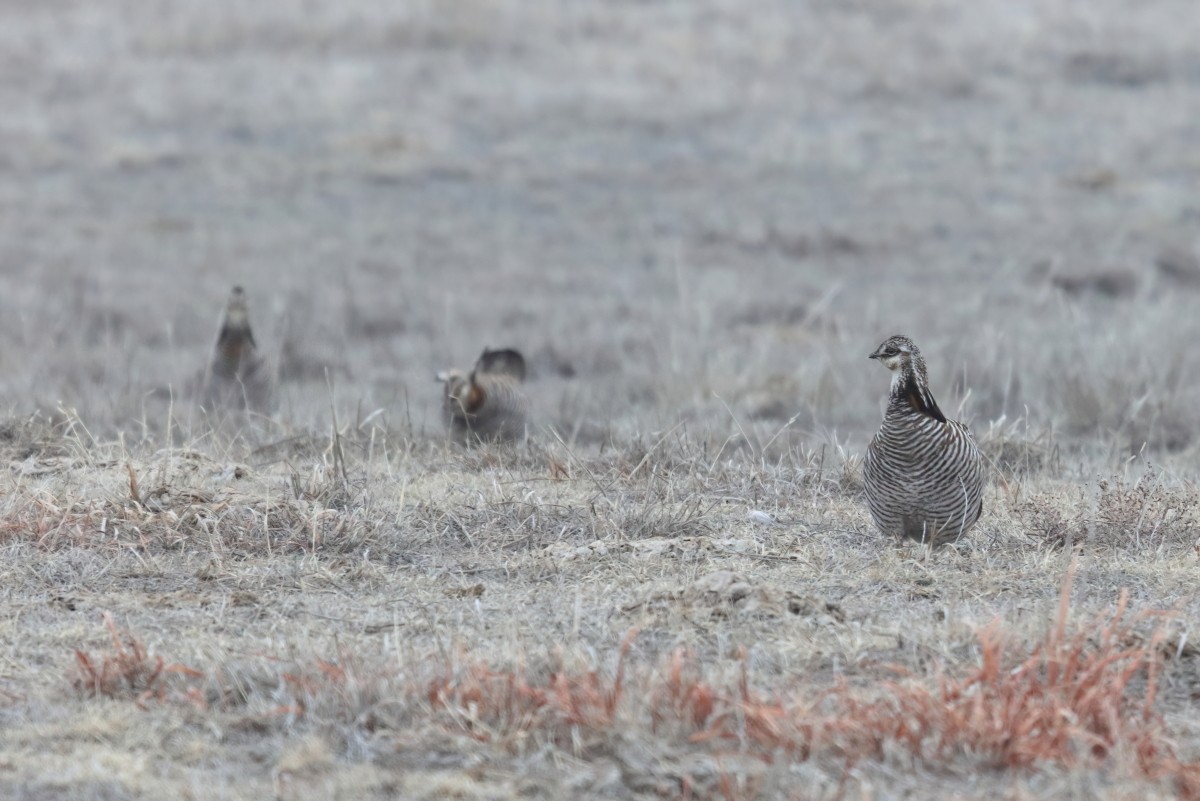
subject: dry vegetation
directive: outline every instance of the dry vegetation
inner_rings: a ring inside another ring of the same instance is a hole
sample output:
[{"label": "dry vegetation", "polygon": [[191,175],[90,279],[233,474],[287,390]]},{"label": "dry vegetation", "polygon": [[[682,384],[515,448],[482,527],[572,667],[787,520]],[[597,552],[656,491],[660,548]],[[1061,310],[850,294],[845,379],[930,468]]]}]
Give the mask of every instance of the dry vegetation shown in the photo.
[{"label": "dry vegetation", "polygon": [[[1200,597],[1197,338],[1200,19],[1186,1],[891,2],[628,2],[540,5],[510,0],[321,4],[56,1],[0,4],[0,399],[0,461],[8,471],[0,502],[0,798],[243,799],[1147,799],[1200,798]],[[864,357],[884,336],[903,330],[923,346],[940,406],[972,424],[991,466],[984,517],[966,541],[932,553],[880,539],[863,505],[860,454],[878,419],[887,377]],[[519,347],[528,359],[534,436],[515,447],[457,448],[440,431],[436,374],[487,347]],[[271,415],[200,409],[194,395],[231,284],[246,285],[257,342],[280,386]]]},{"label": "dry vegetation", "polygon": [[717,448],[672,435],[605,446],[586,455],[552,435],[514,448],[465,450],[434,441],[410,441],[375,424],[344,424],[339,432],[274,445],[302,455],[259,466],[248,457],[263,446],[149,451],[86,441],[78,420],[13,421],[6,447],[14,478],[0,527],[11,597],[3,693],[10,789],[33,795],[155,796],[183,790],[195,797],[329,797],[764,798],[916,795],[995,794],[1200,797],[1200,755],[1192,738],[1200,667],[1191,639],[1200,493],[1155,472],[1076,485],[1043,468],[996,472],[985,518],[968,544],[931,553],[882,542],[869,527],[854,457],[793,447],[768,459],[757,447]]}]

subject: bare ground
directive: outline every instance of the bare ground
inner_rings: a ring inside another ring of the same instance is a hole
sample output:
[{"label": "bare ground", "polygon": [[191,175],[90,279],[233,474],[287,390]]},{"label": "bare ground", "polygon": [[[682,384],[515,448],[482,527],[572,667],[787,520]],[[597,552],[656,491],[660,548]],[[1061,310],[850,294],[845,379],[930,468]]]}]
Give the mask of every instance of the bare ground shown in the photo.
[{"label": "bare ground", "polygon": [[[825,2],[415,3],[298,8],[286,3],[0,3],[0,393],[10,412],[0,443],[10,473],[1,505],[0,795],[13,798],[1160,798],[1200,796],[1199,669],[1194,645],[1199,527],[1196,339],[1200,21],[1187,2]],[[923,345],[941,406],[972,423],[994,467],[982,521],[964,544],[930,554],[881,540],[862,505],[858,458],[877,421],[886,377],[863,356],[897,330]],[[530,359],[536,434],[517,448],[462,451],[443,442],[433,372],[467,362],[485,345],[520,347]],[[222,300],[235,281],[248,287],[258,340],[280,376],[280,408],[271,416],[213,422],[187,395],[206,358]]]}]

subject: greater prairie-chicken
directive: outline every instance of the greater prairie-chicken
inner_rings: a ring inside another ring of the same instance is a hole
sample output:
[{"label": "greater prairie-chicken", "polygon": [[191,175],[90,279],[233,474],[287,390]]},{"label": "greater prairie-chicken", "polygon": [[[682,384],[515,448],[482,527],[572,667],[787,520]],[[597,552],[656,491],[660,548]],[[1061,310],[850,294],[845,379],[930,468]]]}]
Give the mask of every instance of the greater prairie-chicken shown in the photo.
[{"label": "greater prairie-chicken", "polygon": [[272,388],[267,366],[259,354],[250,324],[246,296],[242,286],[234,286],[224,312],[212,360],[208,372],[204,396],[205,405],[211,408],[223,407],[241,409],[264,410],[270,403]]},{"label": "greater prairie-chicken", "polygon": [[876,525],[884,534],[938,545],[959,538],[975,524],[981,513],[985,469],[973,436],[965,424],[945,418],[928,387],[926,365],[917,346],[906,336],[892,336],[869,355],[892,371],[891,391],[883,422],[868,447],[864,467],[864,478],[868,506]]},{"label": "greater prairie-chicken", "polygon": [[491,350],[485,348],[472,370],[466,374],[459,370],[440,372],[437,377],[443,384],[443,417],[452,438],[461,443],[481,441],[514,441],[525,437],[529,403],[522,387],[526,372],[524,357],[517,351],[511,349]]}]

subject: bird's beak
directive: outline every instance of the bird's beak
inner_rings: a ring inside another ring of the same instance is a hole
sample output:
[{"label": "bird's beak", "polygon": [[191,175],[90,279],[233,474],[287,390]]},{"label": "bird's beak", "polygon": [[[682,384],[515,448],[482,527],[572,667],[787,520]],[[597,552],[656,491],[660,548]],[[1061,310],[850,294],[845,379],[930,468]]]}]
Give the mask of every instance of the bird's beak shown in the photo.
[{"label": "bird's beak", "polygon": [[873,353],[868,356],[869,359],[877,359],[879,358],[879,354],[877,353]]}]

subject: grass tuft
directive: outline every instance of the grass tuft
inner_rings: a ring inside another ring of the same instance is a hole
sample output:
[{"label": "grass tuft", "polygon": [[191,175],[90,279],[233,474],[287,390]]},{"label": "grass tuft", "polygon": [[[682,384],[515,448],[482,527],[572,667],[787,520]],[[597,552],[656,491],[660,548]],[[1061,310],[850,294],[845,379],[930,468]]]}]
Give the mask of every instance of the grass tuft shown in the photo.
[{"label": "grass tuft", "polygon": [[[144,643],[129,631],[120,629],[107,611],[104,615],[104,624],[110,636],[111,651],[95,654],[75,648],[73,670],[70,680],[72,688],[82,697],[128,699],[144,706],[149,701],[164,701],[181,687],[176,678],[195,679],[203,677],[202,672],[178,663],[168,664],[161,655],[151,655]],[[184,687],[180,697],[195,700],[200,698],[194,687]]]}]

